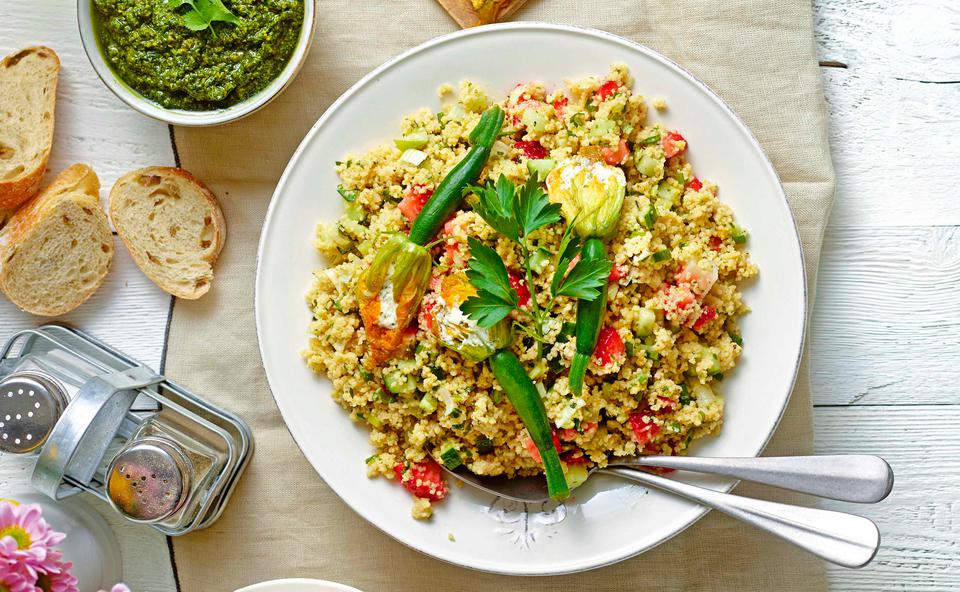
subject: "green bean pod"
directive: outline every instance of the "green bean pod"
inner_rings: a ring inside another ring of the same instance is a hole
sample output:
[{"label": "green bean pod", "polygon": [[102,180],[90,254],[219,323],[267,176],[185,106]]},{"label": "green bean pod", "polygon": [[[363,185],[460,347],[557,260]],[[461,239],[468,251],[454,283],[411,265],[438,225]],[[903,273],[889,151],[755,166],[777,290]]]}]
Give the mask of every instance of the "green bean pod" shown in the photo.
[{"label": "green bean pod", "polygon": [[472,146],[465,157],[449,171],[426,203],[413,223],[408,237],[414,244],[425,245],[430,242],[441,226],[463,202],[463,190],[478,179],[486,164],[492,148],[498,137],[504,120],[504,112],[499,106],[495,105],[485,111],[468,138]]},{"label": "green bean pod", "polygon": [[[598,297],[591,301],[583,300],[578,300],[575,330],[576,344],[576,351],[570,367],[569,378],[569,385],[572,392],[577,395],[581,394],[586,371],[596,346],[607,301],[607,291],[603,286]],[[606,252],[603,242],[598,238],[590,238],[585,243],[580,254],[583,260],[606,260]]]},{"label": "green bean pod", "polygon": [[491,369],[530,435],[541,456],[545,472],[550,497],[558,502],[569,498],[569,488],[557,450],[554,446],[552,429],[542,398],[517,357],[510,350],[502,349],[494,353],[489,359]]}]

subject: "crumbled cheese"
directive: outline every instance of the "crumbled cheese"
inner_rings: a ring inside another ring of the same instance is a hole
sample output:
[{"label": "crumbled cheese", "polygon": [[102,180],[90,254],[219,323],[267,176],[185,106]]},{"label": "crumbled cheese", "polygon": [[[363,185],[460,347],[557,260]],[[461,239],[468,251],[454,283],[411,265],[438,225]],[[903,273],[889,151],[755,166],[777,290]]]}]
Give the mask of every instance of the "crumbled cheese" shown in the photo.
[{"label": "crumbled cheese", "polygon": [[397,309],[398,305],[394,297],[394,287],[393,283],[389,278],[393,271],[392,267],[388,272],[388,277],[381,290],[379,296],[380,309],[377,323],[382,327],[389,329],[396,329],[398,325]]}]

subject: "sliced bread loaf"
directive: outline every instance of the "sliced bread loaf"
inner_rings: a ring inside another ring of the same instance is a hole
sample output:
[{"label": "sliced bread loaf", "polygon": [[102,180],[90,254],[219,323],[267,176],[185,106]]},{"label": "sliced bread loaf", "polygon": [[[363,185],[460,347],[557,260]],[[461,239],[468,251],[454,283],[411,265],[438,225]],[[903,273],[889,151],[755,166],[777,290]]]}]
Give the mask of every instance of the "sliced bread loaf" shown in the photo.
[{"label": "sliced bread loaf", "polygon": [[164,167],[148,167],[130,173],[120,178],[110,191],[109,209],[111,218],[119,236],[142,271],[163,290],[179,298],[196,299],[204,295],[210,289],[213,276],[213,267],[226,239],[226,224],[218,201],[205,185],[188,172],[178,168]]},{"label": "sliced bread loaf", "polygon": [[51,150],[54,130],[54,112],[60,63],[57,54],[50,48],[39,46],[24,49],[0,60],[0,209],[10,209],[18,207],[38,191]]},{"label": "sliced bread loaf", "polygon": [[99,179],[87,165],[75,164],[61,173],[53,183],[15,213],[0,233],[0,288],[20,309],[39,316],[58,316],[73,310],[89,298],[101,285],[111,265],[114,252],[113,238],[107,217],[99,202]]}]

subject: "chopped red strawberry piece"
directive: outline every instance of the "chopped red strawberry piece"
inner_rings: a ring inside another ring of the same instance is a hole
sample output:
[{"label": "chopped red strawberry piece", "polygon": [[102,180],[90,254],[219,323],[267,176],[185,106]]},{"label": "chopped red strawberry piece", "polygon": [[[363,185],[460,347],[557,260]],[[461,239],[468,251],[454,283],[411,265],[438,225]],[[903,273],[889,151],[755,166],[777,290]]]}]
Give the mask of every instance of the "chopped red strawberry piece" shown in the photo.
[{"label": "chopped red strawberry piece", "polygon": [[[660,426],[654,423],[650,417],[640,413],[635,413],[630,415],[629,422],[638,446],[643,447],[657,436],[660,431]],[[643,421],[644,416],[648,418],[648,422]]]},{"label": "chopped red strawberry piece", "polygon": [[673,157],[681,153],[686,149],[687,145],[686,141],[682,135],[676,132],[670,131],[661,141],[665,156],[669,158]]},{"label": "chopped red strawberry piece", "polygon": [[515,147],[522,152],[528,159],[537,160],[546,158],[549,154],[546,148],[542,146],[539,142],[534,140],[535,141],[518,141],[515,143]]},{"label": "chopped red strawberry piece", "polygon": [[696,176],[689,182],[688,186],[695,191],[698,191],[702,189],[702,183]]},{"label": "chopped red strawberry piece", "polygon": [[569,104],[569,100],[566,96],[557,99],[553,102],[553,106],[555,110],[558,114],[562,112],[562,110]]},{"label": "chopped red strawberry piece", "polygon": [[711,250],[718,251],[721,249],[722,243],[722,239],[718,236],[715,235],[710,237],[709,242],[709,246]]},{"label": "chopped red strawberry piece", "polygon": [[617,264],[614,264],[611,269],[608,279],[609,282],[616,282],[626,276],[627,270],[623,267]]},{"label": "chopped red strawberry piece", "polygon": [[420,185],[413,185],[407,192],[405,196],[401,201],[398,206],[400,210],[409,221],[413,222],[433,193],[433,190]]},{"label": "chopped red strawberry piece", "polygon": [[602,148],[601,153],[603,160],[608,164],[613,166],[622,165],[626,162],[630,154],[629,148],[625,139],[621,138],[616,148],[604,147]]},{"label": "chopped red strawberry piece", "polygon": [[593,352],[594,356],[600,365],[607,365],[616,358],[622,357],[625,352],[625,346],[623,341],[618,332],[611,326],[602,328],[598,337],[597,344]]},{"label": "chopped red strawberry piece", "polygon": [[510,285],[518,295],[518,304],[522,307],[529,303],[531,295],[529,290],[523,277],[516,273],[510,271],[509,276],[509,281]]},{"label": "chopped red strawberry piece", "polygon": [[574,429],[561,429],[557,432],[561,441],[570,442],[575,441],[579,433]]},{"label": "chopped red strawberry piece", "polygon": [[700,316],[693,325],[693,329],[698,330],[705,326],[711,321],[717,317],[717,311],[715,307],[707,305],[702,307],[702,312]]},{"label": "chopped red strawberry piece", "polygon": [[[528,435],[523,438],[524,447],[536,463],[542,464],[542,458],[538,449],[531,437]],[[554,446],[559,454],[561,451],[561,443],[555,430],[552,435],[552,437]]]},{"label": "chopped red strawberry piece", "polygon": [[600,101],[603,101],[616,93],[620,87],[619,83],[615,81],[605,81],[596,92],[596,94]]},{"label": "chopped red strawberry piece", "polygon": [[438,501],[444,498],[447,493],[440,466],[434,460],[428,460],[424,462],[411,464],[409,470],[405,470],[404,463],[399,463],[393,468],[398,479],[405,488],[417,497],[424,498],[434,501]]}]

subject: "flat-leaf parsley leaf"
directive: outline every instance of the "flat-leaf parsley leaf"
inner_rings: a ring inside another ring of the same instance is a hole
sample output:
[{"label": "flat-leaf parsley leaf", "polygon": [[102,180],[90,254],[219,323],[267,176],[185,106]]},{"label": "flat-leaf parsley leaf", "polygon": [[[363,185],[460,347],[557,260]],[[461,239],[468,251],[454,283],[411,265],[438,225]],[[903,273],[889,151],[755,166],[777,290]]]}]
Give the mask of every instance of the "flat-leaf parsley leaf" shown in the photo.
[{"label": "flat-leaf parsley leaf", "polygon": [[202,31],[208,28],[215,34],[211,24],[217,21],[235,24],[239,23],[239,19],[223,4],[222,0],[168,0],[167,4],[172,10],[188,4],[192,9],[183,15],[183,21],[185,26],[192,31]]}]

